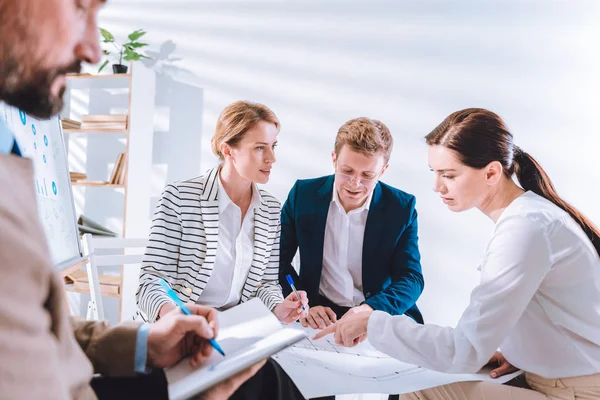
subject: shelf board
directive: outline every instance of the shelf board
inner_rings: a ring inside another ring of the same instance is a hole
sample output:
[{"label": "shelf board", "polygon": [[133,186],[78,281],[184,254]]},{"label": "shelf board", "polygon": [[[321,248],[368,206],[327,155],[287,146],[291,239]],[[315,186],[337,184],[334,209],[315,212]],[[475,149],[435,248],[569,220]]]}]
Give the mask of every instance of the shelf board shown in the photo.
[{"label": "shelf board", "polygon": [[103,128],[93,129],[87,128],[83,129],[79,129],[65,128],[64,130],[63,128],[63,133],[78,133],[82,134],[87,133],[107,133],[120,134],[124,134],[128,132],[128,129],[106,129],[108,128],[101,129]]},{"label": "shelf board", "polygon": [[[100,285],[101,296],[106,296],[110,297],[121,298],[121,293],[114,293],[115,289],[111,286],[107,285]],[[67,284],[64,289],[68,292],[81,293],[86,294],[90,293],[89,288],[83,288],[77,287],[73,284]]]},{"label": "shelf board", "polygon": [[106,187],[119,188],[123,188],[126,186],[123,184],[111,184],[107,182],[89,181],[81,180],[83,181],[72,181],[71,184],[73,186],[87,186]]},{"label": "shelf board", "polygon": [[67,74],[67,79],[99,79],[122,78],[130,78],[131,74],[130,73],[122,74],[110,74],[96,75],[85,73],[82,73],[78,74]]}]

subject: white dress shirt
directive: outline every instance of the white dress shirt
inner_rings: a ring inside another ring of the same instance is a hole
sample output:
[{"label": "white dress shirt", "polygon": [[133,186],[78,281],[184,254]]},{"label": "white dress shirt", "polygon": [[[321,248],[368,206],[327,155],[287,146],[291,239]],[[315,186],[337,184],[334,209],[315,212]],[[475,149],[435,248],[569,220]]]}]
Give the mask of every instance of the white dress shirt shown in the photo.
[{"label": "white dress shirt", "polygon": [[372,195],[372,192],[362,206],[347,213],[341,204],[334,184],[332,200],[329,207],[324,238],[323,259],[323,265],[320,283],[320,294],[339,306],[352,307],[360,304],[365,300],[362,282],[362,258],[364,234]]},{"label": "white dress shirt", "polygon": [[0,154],[10,154],[12,149],[14,145],[15,140],[13,135],[8,128],[4,123],[2,119],[0,119]]},{"label": "white dress shirt", "polygon": [[372,345],[402,361],[444,372],[474,372],[480,369],[499,347],[510,363],[523,370],[548,378],[562,378],[600,373],[600,259],[591,242],[577,223],[565,212],[549,201],[531,192],[526,192],[511,203],[498,219],[493,235],[488,244],[481,267],[481,283],[472,291],[470,303],[455,328],[432,325],[419,325],[406,316],[393,316],[377,311],[371,315],[368,325],[368,336]]},{"label": "white dress shirt", "polygon": [[198,298],[197,303],[221,309],[226,309],[237,305],[240,301],[243,287],[252,263],[254,248],[254,209],[260,206],[261,199],[257,187],[253,184],[251,203],[242,222],[241,209],[231,201],[224,188],[220,176],[217,180],[218,184],[219,222],[217,251],[213,271],[204,289]]}]

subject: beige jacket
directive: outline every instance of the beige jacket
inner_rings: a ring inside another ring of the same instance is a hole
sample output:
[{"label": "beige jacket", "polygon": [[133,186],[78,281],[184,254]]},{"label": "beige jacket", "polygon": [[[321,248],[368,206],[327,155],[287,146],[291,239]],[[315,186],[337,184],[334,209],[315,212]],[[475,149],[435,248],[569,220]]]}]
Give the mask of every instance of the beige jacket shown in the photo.
[{"label": "beige jacket", "polygon": [[95,395],[89,384],[93,372],[114,376],[133,375],[137,324],[131,324],[110,328],[107,324],[69,318],[65,304],[62,284],[52,267],[44,235],[39,221],[33,184],[34,180],[32,162],[27,159],[0,153],[0,399],[94,399]]}]

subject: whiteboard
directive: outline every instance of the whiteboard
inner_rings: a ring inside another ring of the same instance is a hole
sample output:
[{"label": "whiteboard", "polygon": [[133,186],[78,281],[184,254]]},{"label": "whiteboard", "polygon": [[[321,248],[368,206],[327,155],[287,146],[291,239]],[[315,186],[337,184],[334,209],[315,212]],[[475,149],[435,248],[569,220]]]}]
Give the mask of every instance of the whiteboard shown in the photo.
[{"label": "whiteboard", "polygon": [[36,193],[38,211],[49,247],[52,261],[57,270],[65,269],[80,259],[82,255],[77,226],[66,153],[61,126],[58,116],[47,120],[40,120],[30,116],[19,110],[0,102],[0,117],[14,134],[24,157],[32,158],[34,165],[34,186]]}]

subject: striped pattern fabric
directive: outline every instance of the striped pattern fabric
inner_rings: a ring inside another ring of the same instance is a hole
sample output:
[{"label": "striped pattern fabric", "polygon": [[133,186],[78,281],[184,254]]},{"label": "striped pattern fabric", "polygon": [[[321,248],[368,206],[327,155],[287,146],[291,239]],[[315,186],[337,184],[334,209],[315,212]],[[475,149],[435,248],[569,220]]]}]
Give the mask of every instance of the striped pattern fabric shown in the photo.
[{"label": "striped pattern fabric", "polygon": [[[138,316],[143,320],[152,322],[157,319],[160,307],[170,300],[158,282],[159,278],[164,278],[176,292],[184,303],[196,303],[211,276],[217,251],[219,219],[218,196],[218,177],[219,167],[215,167],[200,177],[167,185],[156,208],[149,238],[149,243],[143,259],[136,298],[139,311]],[[281,206],[277,199],[264,190],[260,190],[261,204],[255,210],[254,245],[254,253],[251,267],[242,290],[241,303],[258,296],[270,310],[283,301],[282,289],[278,282],[280,226],[280,214]]]}]

